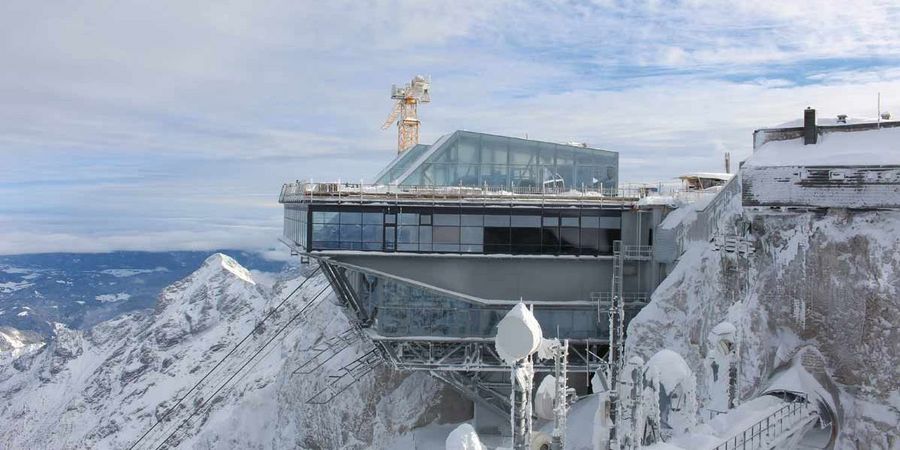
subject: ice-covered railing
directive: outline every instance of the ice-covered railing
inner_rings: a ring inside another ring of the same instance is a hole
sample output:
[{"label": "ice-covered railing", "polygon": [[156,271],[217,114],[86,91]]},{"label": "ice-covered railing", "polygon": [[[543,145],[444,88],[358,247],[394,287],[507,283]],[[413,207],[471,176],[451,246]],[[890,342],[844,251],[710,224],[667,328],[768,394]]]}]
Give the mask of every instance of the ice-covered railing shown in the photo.
[{"label": "ice-covered railing", "polygon": [[523,186],[511,187],[481,186],[405,186],[339,182],[317,183],[298,181],[283,185],[279,201],[283,203],[301,201],[305,198],[316,195],[329,195],[348,198],[374,196],[419,197],[439,197],[444,198],[528,196],[535,197],[596,198],[640,199],[647,197],[670,197],[682,200],[688,200],[708,194],[686,190],[681,184],[665,183],[650,184],[638,183],[623,184],[617,187],[591,186],[564,187],[556,186]]},{"label": "ice-covered railing", "polygon": [[818,420],[818,411],[807,399],[804,393],[792,393],[797,397],[792,400],[786,400],[785,404],[770,414],[745,429],[740,430],[720,444],[710,450],[740,450],[776,447],[778,442],[784,442],[801,430],[803,426]]}]

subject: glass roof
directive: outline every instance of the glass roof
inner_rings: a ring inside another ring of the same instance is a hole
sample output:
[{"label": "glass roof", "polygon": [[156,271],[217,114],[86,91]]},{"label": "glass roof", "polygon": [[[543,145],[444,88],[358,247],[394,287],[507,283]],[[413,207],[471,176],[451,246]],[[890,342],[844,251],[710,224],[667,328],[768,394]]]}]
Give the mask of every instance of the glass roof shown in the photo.
[{"label": "glass roof", "polygon": [[605,150],[464,131],[457,131],[440,139],[433,145],[418,145],[398,157],[379,174],[375,183],[408,186],[454,186],[511,188],[515,187],[534,188],[546,187],[561,188],[616,188],[618,179],[618,153]]}]

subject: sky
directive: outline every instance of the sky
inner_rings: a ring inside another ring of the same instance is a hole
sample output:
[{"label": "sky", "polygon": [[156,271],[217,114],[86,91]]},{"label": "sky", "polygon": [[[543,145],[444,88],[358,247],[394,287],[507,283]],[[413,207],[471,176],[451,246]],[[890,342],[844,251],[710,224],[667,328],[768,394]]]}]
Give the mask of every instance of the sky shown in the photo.
[{"label": "sky", "polygon": [[687,171],[722,171],[724,151],[738,161],[752,154],[752,130],[798,119],[808,105],[824,116],[876,117],[878,92],[885,111],[900,111],[900,1],[867,1],[548,1],[227,1],[207,2],[62,1],[51,4],[9,0],[0,3],[0,244],[0,254],[65,251],[255,249],[276,248],[282,217],[277,199],[282,183],[296,179],[369,181],[395,155],[396,129],[380,130],[391,109],[390,88],[420,74],[431,76],[431,103],[420,106],[421,141],[429,143],[446,133],[461,129],[559,142],[577,141],[620,152],[620,178],[625,181],[669,180]]}]

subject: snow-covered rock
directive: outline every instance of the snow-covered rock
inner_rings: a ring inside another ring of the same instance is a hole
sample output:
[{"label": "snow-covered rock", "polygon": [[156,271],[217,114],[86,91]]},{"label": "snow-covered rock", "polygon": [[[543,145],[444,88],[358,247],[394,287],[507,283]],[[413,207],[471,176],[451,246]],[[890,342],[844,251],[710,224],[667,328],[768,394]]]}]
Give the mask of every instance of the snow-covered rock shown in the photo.
[{"label": "snow-covered rock", "polygon": [[445,450],[484,450],[485,448],[481,442],[477,433],[473,427],[468,422],[460,425],[450,433],[446,440],[445,445]]},{"label": "snow-covered rock", "polygon": [[[813,345],[822,358],[804,358],[804,367],[837,399],[838,429],[836,448],[852,448],[859,443],[870,448],[888,448],[900,441],[900,388],[896,382],[900,365],[900,345],[896,324],[900,322],[900,219],[899,211],[845,211],[837,209],[826,212],[742,211],[739,195],[729,204],[720,205],[726,212],[719,220],[724,223],[741,217],[751,223],[749,239],[755,251],[747,255],[728,253],[707,242],[696,241],[687,245],[676,267],[655,291],[650,302],[628,326],[627,350],[645,358],[666,347],[679,353],[700,379],[706,379],[704,361],[712,350],[707,338],[723,320],[734,326],[738,359],[738,400],[744,402],[761,394],[771,376],[788,363],[799,350]],[[703,418],[708,418],[711,393],[707,383],[700,383],[697,390]]]},{"label": "snow-covered rock", "polygon": [[[194,273],[164,290],[154,310],[129,314],[99,324],[86,331],[68,329],[59,323],[54,326],[54,338],[44,347],[0,366],[0,448],[128,448],[238,343],[289,293],[301,282],[300,278],[280,281],[269,291],[256,284],[247,270],[226,255],[215,254]],[[337,306],[327,297],[303,319],[293,324],[223,391],[168,443],[190,448],[379,448],[414,428],[460,416],[451,406],[461,401],[425,374],[405,375],[383,368],[367,375],[328,405],[311,405],[306,402],[341,365],[366,348],[356,343],[312,375],[293,372],[312,356],[309,348],[324,338],[347,329],[350,324]],[[293,310],[273,314],[271,320],[287,324],[289,313],[312,301],[316,294],[331,295],[324,276],[313,276],[288,304]],[[273,329],[264,326],[256,331],[261,336],[273,335]],[[248,351],[226,360],[245,359],[250,359]],[[189,412],[198,403],[190,402],[180,407]],[[176,424],[164,422],[166,431],[174,430]]]}]

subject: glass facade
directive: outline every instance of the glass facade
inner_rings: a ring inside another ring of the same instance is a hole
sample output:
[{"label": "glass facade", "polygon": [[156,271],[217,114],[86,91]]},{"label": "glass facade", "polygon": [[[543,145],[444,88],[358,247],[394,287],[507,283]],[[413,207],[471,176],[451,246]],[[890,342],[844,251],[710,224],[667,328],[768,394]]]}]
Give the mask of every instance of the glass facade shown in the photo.
[{"label": "glass facade", "polygon": [[463,131],[458,131],[441,139],[432,146],[418,145],[394,160],[377,178],[376,184],[397,184],[403,186],[455,186],[513,188],[554,189],[605,188],[613,189],[617,186],[618,154],[610,151]]},{"label": "glass facade", "polygon": [[[496,326],[509,310],[509,306],[488,307],[470,303],[448,295],[395,280],[346,269],[345,273],[354,281],[355,289],[361,305],[374,320],[373,327],[383,336],[445,336],[492,337],[496,335]],[[535,307],[535,316],[544,329],[557,331],[571,339],[584,339],[602,337],[608,334],[606,319],[598,322],[596,305],[576,307]],[[625,314],[629,320],[638,311],[629,309]]]},{"label": "glass facade", "polygon": [[307,238],[306,240],[307,228],[308,210],[306,205],[302,204],[285,205],[284,214],[283,236],[291,241],[295,244],[301,245],[303,248],[307,248]]},{"label": "glass facade", "polygon": [[612,242],[621,239],[621,210],[524,208],[455,208],[443,206],[409,208],[344,206],[338,211],[321,210],[314,206],[311,212],[311,237],[310,250],[355,250],[442,253],[584,255],[608,255],[612,253]]}]

